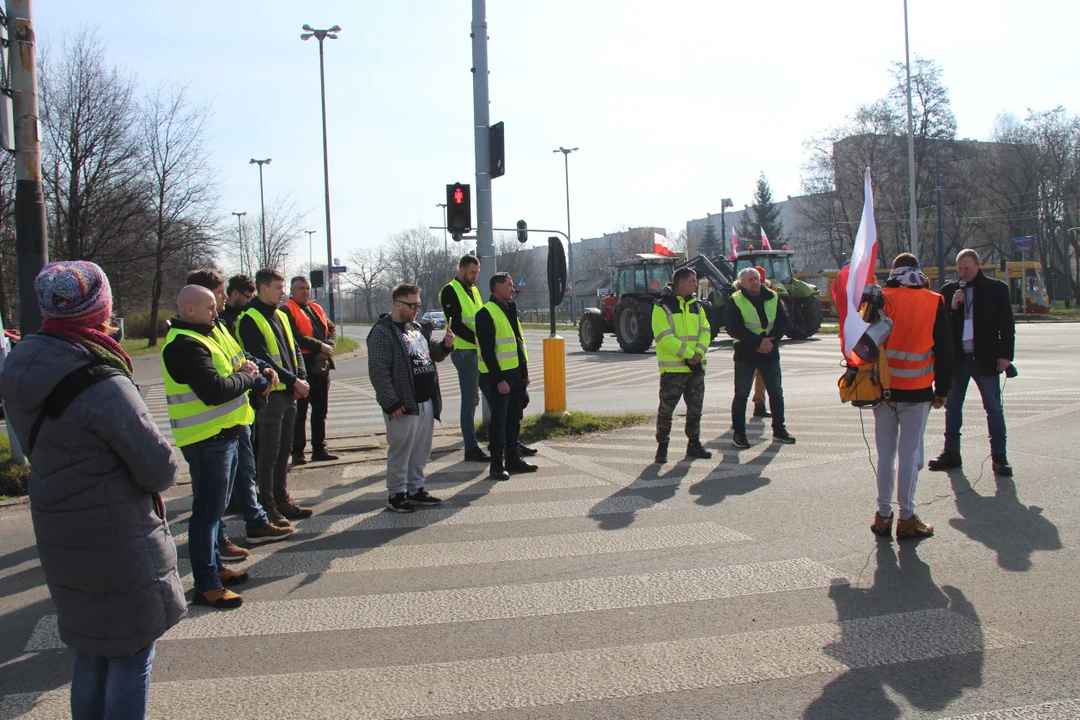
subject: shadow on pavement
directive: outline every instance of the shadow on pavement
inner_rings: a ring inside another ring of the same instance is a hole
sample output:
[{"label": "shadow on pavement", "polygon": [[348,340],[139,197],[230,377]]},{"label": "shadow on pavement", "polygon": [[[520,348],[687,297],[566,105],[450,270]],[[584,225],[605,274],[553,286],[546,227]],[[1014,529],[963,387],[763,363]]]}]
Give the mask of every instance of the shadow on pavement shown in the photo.
[{"label": "shadow on pavement", "polygon": [[[901,662],[906,654],[924,649],[912,646],[903,628],[870,638],[856,623],[846,623],[840,641],[827,647],[825,652],[843,664],[864,666],[849,670],[828,684],[804,712],[803,720],[840,720],[844,718],[890,720],[902,717],[902,711],[888,696],[887,689],[894,691],[918,709],[940,712],[967,689],[982,686],[984,652],[947,655],[929,660]],[[975,623],[981,644],[982,634],[977,614],[960,590],[950,586],[935,586],[929,566],[917,556],[917,542],[907,541],[900,544],[899,557],[891,540],[883,538],[876,543],[877,564],[872,588],[858,588],[847,585],[832,585],[828,595],[836,603],[837,619],[841,622],[894,614],[945,608]],[[890,653],[896,653],[896,662],[876,667],[864,667],[874,661],[866,657],[872,652],[874,656],[888,658]],[[899,622],[911,622],[904,617]]]},{"label": "shadow on pavement", "polygon": [[949,471],[957,509],[963,518],[951,518],[950,525],[996,552],[999,568],[1014,572],[1026,572],[1032,567],[1032,554],[1036,551],[1053,551],[1063,549],[1058,528],[1042,514],[1042,508],[1024,505],[1019,501],[1013,477],[995,475],[996,491],[993,497],[984,496],[975,491],[961,469]]}]

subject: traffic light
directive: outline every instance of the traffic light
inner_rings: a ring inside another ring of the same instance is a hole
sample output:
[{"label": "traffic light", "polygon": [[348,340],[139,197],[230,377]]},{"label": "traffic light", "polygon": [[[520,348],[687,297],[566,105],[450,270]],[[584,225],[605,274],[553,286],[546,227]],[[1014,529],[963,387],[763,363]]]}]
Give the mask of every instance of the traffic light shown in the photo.
[{"label": "traffic light", "polygon": [[447,222],[449,232],[454,235],[454,240],[460,240],[460,236],[472,231],[471,218],[471,190],[468,184],[455,183],[446,186]]},{"label": "traffic light", "polygon": [[310,271],[310,283],[313,289],[324,287],[324,271],[320,269],[315,269]]},{"label": "traffic light", "polygon": [[492,179],[503,176],[505,172],[505,162],[504,123],[501,121],[489,127],[489,172]]},{"label": "traffic light", "polygon": [[517,236],[518,242],[523,244],[527,242],[528,238],[528,234],[526,221],[522,220],[519,220],[516,225],[517,229]]}]

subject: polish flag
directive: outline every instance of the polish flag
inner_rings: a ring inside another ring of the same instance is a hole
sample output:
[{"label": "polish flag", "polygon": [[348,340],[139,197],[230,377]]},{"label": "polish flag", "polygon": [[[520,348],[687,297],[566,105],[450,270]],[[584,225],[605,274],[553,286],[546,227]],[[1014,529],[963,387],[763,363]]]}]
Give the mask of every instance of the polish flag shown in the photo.
[{"label": "polish flag", "polygon": [[737,245],[738,239],[735,228],[733,226],[732,231],[732,249],[730,259],[734,263],[737,259]]},{"label": "polish flag", "polygon": [[761,229],[761,240],[763,249],[772,250],[771,245],[768,239],[765,231],[763,227]]},{"label": "polish flag", "polygon": [[839,272],[832,285],[832,299],[838,315],[842,353],[849,364],[855,366],[864,364],[853,352],[853,348],[869,326],[860,316],[859,307],[865,286],[875,283],[874,270],[877,251],[877,235],[873,207],[873,198],[870,168],[866,167],[864,178],[864,204],[862,216],[850,260]]},{"label": "polish flag", "polygon": [[670,256],[675,256],[676,252],[672,241],[665,236],[654,232],[654,253],[659,255]]}]

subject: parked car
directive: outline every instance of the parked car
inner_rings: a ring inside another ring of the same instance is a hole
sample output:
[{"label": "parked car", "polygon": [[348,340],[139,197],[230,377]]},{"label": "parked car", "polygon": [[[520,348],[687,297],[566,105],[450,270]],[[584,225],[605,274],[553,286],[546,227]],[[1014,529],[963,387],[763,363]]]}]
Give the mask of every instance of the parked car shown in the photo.
[{"label": "parked car", "polygon": [[421,323],[430,323],[434,329],[445,329],[446,325],[445,314],[441,311],[437,311],[434,310],[425,312],[421,318]]}]

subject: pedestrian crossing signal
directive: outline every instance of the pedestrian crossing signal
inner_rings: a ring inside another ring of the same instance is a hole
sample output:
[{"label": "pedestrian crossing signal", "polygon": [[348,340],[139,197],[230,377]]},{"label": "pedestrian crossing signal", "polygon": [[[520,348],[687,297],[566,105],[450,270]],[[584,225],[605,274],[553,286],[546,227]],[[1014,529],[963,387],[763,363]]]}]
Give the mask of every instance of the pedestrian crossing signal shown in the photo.
[{"label": "pedestrian crossing signal", "polygon": [[447,186],[447,229],[453,235],[455,240],[460,240],[460,236],[472,231],[471,218],[471,193],[469,184],[455,183]]}]

